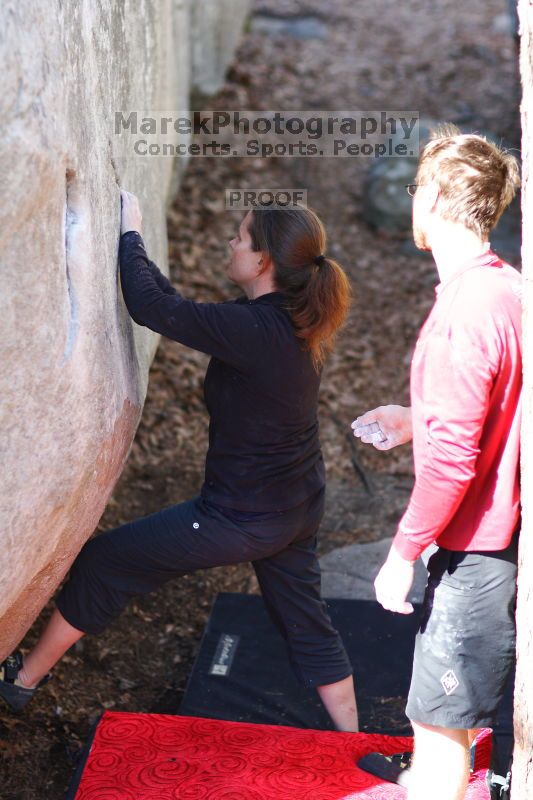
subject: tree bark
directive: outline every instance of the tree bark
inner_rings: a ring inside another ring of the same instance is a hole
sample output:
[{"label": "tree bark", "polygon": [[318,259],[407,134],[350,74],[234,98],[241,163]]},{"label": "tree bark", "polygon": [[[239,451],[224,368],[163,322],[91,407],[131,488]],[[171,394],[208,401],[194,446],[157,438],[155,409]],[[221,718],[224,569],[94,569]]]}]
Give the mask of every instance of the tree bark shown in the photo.
[{"label": "tree bark", "polygon": [[533,800],[533,535],[533,497],[531,491],[533,484],[533,186],[529,175],[533,160],[533,0],[518,0],[520,26],[520,67],[522,87],[521,119],[522,123],[522,210],[523,214],[522,267],[524,282],[524,315],[523,319],[524,383],[522,436],[522,501],[523,509],[522,532],[520,540],[517,617],[517,669],[515,693],[514,718],[515,741],[512,790],[512,800]]}]

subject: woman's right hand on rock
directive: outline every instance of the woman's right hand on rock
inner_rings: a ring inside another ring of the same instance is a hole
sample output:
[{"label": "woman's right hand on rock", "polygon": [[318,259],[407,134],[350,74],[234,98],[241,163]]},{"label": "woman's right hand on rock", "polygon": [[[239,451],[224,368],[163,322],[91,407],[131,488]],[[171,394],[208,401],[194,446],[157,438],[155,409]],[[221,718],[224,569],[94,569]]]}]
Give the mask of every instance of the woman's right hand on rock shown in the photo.
[{"label": "woman's right hand on rock", "polygon": [[120,189],[121,203],[121,234],[131,231],[136,231],[141,233],[142,214],[141,213],[139,201],[136,195],[125,190]]},{"label": "woman's right hand on rock", "polygon": [[384,451],[408,442],[412,439],[412,431],[411,408],[397,405],[387,405],[378,407],[367,412],[354,420],[351,426],[355,437],[360,438],[362,442],[372,444],[376,449]]}]

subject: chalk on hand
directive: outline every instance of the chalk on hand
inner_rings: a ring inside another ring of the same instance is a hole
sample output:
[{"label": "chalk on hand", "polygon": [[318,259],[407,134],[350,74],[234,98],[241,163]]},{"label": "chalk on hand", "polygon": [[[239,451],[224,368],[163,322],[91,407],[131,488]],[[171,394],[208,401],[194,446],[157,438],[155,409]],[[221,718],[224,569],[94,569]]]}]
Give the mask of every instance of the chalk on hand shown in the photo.
[{"label": "chalk on hand", "polygon": [[359,437],[370,437],[371,442],[385,442],[387,439],[378,422],[376,421],[368,424],[357,426],[354,430],[355,435]]}]

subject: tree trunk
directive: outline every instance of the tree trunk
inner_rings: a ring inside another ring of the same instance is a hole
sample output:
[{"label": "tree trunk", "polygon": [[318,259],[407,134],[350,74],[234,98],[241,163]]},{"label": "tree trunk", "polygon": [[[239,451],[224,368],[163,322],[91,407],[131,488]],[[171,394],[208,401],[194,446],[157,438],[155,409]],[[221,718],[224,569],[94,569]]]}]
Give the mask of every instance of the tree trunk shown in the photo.
[{"label": "tree trunk", "polygon": [[517,668],[514,716],[515,742],[512,793],[513,800],[533,800],[533,518],[533,498],[531,492],[533,485],[533,207],[533,183],[529,179],[529,172],[533,165],[533,10],[532,0],[518,0],[521,39],[520,54],[520,66],[522,86],[522,104],[521,108],[523,177],[522,188],[523,233],[522,256],[522,266],[524,279],[524,394],[522,440],[522,489],[523,517],[522,534],[520,539],[517,618]]}]

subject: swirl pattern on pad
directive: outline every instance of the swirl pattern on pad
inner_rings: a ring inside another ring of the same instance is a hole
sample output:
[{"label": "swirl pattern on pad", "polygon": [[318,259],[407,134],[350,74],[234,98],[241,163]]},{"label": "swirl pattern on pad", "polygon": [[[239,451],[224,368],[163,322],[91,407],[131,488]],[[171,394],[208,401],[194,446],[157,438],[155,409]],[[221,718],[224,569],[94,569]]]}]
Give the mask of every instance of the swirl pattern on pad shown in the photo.
[{"label": "swirl pattern on pad", "polygon": [[[74,800],[273,800],[405,800],[405,790],[395,785],[385,784],[357,767],[358,759],[372,751],[390,754],[411,749],[411,737],[395,737],[377,734],[355,734],[165,715],[105,712],[98,724],[88,758]],[[490,730],[481,734],[476,753],[476,768],[467,791],[466,800],[486,800],[485,776],[490,756]]]}]

